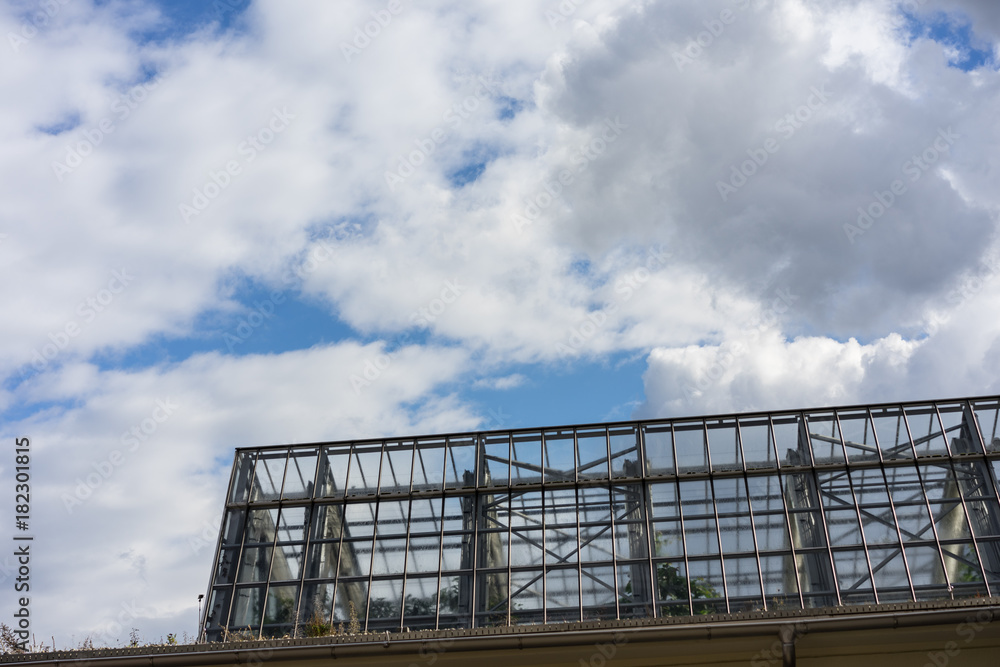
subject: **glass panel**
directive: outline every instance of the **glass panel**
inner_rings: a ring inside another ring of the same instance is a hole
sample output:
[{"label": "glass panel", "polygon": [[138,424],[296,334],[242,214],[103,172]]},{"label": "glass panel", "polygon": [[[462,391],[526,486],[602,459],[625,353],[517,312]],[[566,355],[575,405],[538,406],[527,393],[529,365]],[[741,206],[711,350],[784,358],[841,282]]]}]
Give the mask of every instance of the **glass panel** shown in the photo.
[{"label": "glass panel", "polygon": [[347,496],[370,495],[375,494],[378,488],[378,480],[381,457],[381,444],[373,445],[355,445],[352,450],[350,469],[347,485]]},{"label": "glass panel", "polygon": [[680,518],[680,513],[675,482],[665,482],[663,483],[654,483],[649,485],[650,495],[652,506],[652,516],[664,518]]},{"label": "glass panel", "polygon": [[378,505],[378,514],[376,534],[380,536],[405,536],[408,527],[409,501],[404,500],[396,501],[383,500]]},{"label": "glass panel", "polygon": [[831,546],[854,546],[863,544],[858,519],[858,515],[854,509],[849,507],[844,509],[826,511],[826,520]]},{"label": "glass panel", "polygon": [[577,442],[580,479],[607,479],[609,474],[607,434],[604,429],[588,430],[577,430]]},{"label": "glass panel", "polygon": [[510,468],[509,464],[510,450],[509,435],[488,435],[484,437],[483,483],[489,485],[506,486],[509,482]]},{"label": "glass panel", "polygon": [[305,540],[305,530],[308,519],[308,508],[304,507],[286,507],[282,508],[278,525],[277,542],[300,542]]},{"label": "glass panel", "polygon": [[541,613],[531,613],[543,609],[544,598],[542,573],[540,569],[522,571],[515,571],[511,573],[511,604],[512,622],[515,616],[519,623],[537,623],[542,621]]},{"label": "glass panel", "polygon": [[523,434],[519,433],[512,436],[511,451],[511,484],[519,484],[536,483],[541,481],[542,460],[541,451],[541,436],[537,433],[531,433]]},{"label": "glass panel", "polygon": [[902,459],[913,459],[913,454],[902,411],[897,408],[879,408],[872,411],[873,422],[883,460]]},{"label": "glass panel", "polygon": [[508,564],[508,541],[509,537],[506,532],[494,531],[489,532],[482,532],[478,535],[480,559],[479,567],[494,568],[506,568]]},{"label": "glass panel", "polygon": [[471,556],[472,540],[472,534],[460,534],[458,535],[446,535],[441,539],[442,549],[442,569],[446,571],[452,571],[462,569],[471,569],[473,564]]},{"label": "glass panel", "polygon": [[726,592],[730,601],[730,612],[734,613],[763,610],[763,604],[760,577],[756,558],[741,557],[737,558],[728,557],[724,559],[725,570]]},{"label": "glass panel", "polygon": [[874,435],[874,429],[866,411],[839,412],[840,424],[848,458],[853,463],[861,461],[867,461],[878,460],[878,450]]},{"label": "glass panel", "polygon": [[711,461],[713,471],[742,470],[742,458],[740,454],[735,420],[721,420],[707,423]]},{"label": "glass panel", "polygon": [[453,531],[468,530],[472,530],[474,526],[474,517],[473,504],[475,500],[473,496],[452,496],[444,499],[443,527],[446,532]]},{"label": "glass panel", "polygon": [[215,584],[233,584],[236,572],[235,564],[239,554],[239,547],[235,548],[223,549],[220,553],[219,559],[216,570]]},{"label": "glass panel", "polygon": [[409,491],[412,470],[413,448],[412,444],[399,442],[388,442],[382,453],[382,471],[380,483],[380,493],[404,493]]},{"label": "glass panel", "polygon": [[[460,575],[456,576],[442,576],[441,581],[439,599],[439,627],[469,627],[471,623],[471,597],[472,579],[471,575]],[[501,574],[489,574],[484,577],[484,594],[479,598],[480,604],[490,609],[502,605],[505,609],[507,596],[507,584],[506,573]],[[506,612],[504,612],[502,624],[506,626]]]},{"label": "glass panel", "polygon": [[975,401],[973,405],[979,429],[988,452],[1000,452],[1000,420],[998,420],[998,401],[992,400],[990,401]]},{"label": "glass panel", "polygon": [[611,477],[641,477],[641,471],[638,466],[638,431],[633,425],[626,427],[613,427],[609,428],[611,457]]},{"label": "glass panel", "polygon": [[918,456],[946,455],[948,452],[936,411],[933,406],[905,407],[905,414],[913,439],[913,443]]},{"label": "glass panel", "polygon": [[269,544],[274,541],[275,533],[275,528],[278,512],[277,508],[263,509],[251,510],[249,513],[246,534],[246,541],[248,544],[255,543],[265,543]]},{"label": "glass panel", "polygon": [[870,572],[864,550],[856,549],[850,550],[835,551],[833,555],[838,582],[843,602],[847,604],[861,604],[874,602]]},{"label": "glass panel", "polygon": [[372,572],[374,576],[394,574],[403,574],[406,552],[406,538],[396,539],[375,539],[372,561]]},{"label": "glass panel", "polygon": [[982,570],[973,544],[967,542],[954,544],[942,545],[945,564],[949,577],[955,589],[956,597],[960,596],[973,595],[977,592],[984,592],[986,587],[982,585],[983,579]]},{"label": "glass panel", "polygon": [[311,544],[309,548],[309,556],[307,562],[306,578],[332,578],[336,576],[337,572],[338,553],[340,548],[339,542],[323,542]]},{"label": "glass panel", "polygon": [[229,587],[213,589],[207,609],[205,626],[207,630],[206,637],[207,641],[222,641],[223,637],[223,632],[219,630],[224,627],[228,619],[229,605],[232,598],[232,588]]},{"label": "glass panel", "polygon": [[242,509],[231,509],[226,512],[225,526],[222,531],[222,545],[235,545],[240,543],[243,535],[243,519],[246,511]]},{"label": "glass panel", "polygon": [[546,592],[547,622],[574,622],[580,620],[581,610],[579,573],[576,568],[547,569],[546,576]]},{"label": "glass panel", "polygon": [[724,597],[724,589],[722,566],[721,562],[717,559],[701,560],[689,561],[690,581],[690,587],[693,600],[692,614],[726,613],[726,603]]},{"label": "glass panel", "polygon": [[766,468],[776,468],[777,463],[767,418],[739,419],[739,433],[747,469]]},{"label": "glass panel", "polygon": [[304,544],[287,544],[282,545],[275,549],[270,574],[270,581],[282,581],[299,580],[301,573]]},{"label": "glass panel", "polygon": [[798,589],[796,579],[796,566],[794,558],[789,554],[784,555],[764,556],[760,558],[764,585],[764,593],[769,610],[796,609],[801,606],[798,597]]},{"label": "glass panel", "polygon": [[800,510],[790,514],[791,531],[794,547],[798,549],[821,547],[826,546],[826,539],[824,531],[822,518],[818,510]]},{"label": "glass panel", "polygon": [[647,557],[649,549],[645,522],[635,521],[616,521],[615,528],[615,545],[617,560]]},{"label": "glass panel", "polygon": [[747,481],[751,504],[754,512],[775,511],[784,511],[784,506],[781,480],[778,475],[768,475],[764,476],[748,476]]},{"label": "glass panel", "polygon": [[258,629],[261,618],[264,588],[260,586],[236,588],[232,617],[229,624],[230,631],[236,631],[242,629]]},{"label": "glass panel", "polygon": [[782,466],[791,466],[810,465],[810,455],[806,448],[806,444],[800,441],[800,415],[782,415],[772,417],[774,443]]},{"label": "glass panel", "polygon": [[543,530],[514,530],[511,535],[510,558],[510,563],[512,567],[522,566],[541,565],[543,561]]},{"label": "glass panel", "polygon": [[[487,627],[508,626],[508,582],[506,572],[479,573],[479,584],[485,592],[477,597],[477,625],[481,627]],[[458,604],[454,614],[467,613],[469,606],[469,598],[460,594],[457,599]],[[453,577],[451,585],[458,585],[460,593],[468,586],[466,582],[467,578]],[[444,615],[444,603],[440,614]]]},{"label": "glass panel", "polygon": [[879,596],[880,603],[896,601],[909,601],[913,599],[909,589],[909,583],[906,571],[906,566],[901,549],[897,548],[890,549],[880,548],[869,549],[869,554],[875,579],[875,586]]},{"label": "glass panel", "polygon": [[317,505],[312,522],[311,540],[315,540],[340,539],[343,526],[343,505]]},{"label": "glass panel", "polygon": [[715,479],[713,483],[715,494],[715,502],[719,516],[727,514],[737,514],[745,516],[749,513],[749,504],[743,477],[736,478],[729,478]]},{"label": "glass panel", "polygon": [[685,535],[685,545],[689,556],[714,555],[719,553],[719,544],[715,518],[685,519],[683,523]]},{"label": "glass panel", "polygon": [[960,497],[959,489],[949,463],[944,462],[937,464],[927,464],[918,466],[927,498],[932,501]]},{"label": "glass panel", "polygon": [[296,450],[290,454],[285,476],[284,487],[282,497],[288,499],[308,498],[312,496],[318,453],[316,449]]},{"label": "glass panel", "polygon": [[410,537],[406,567],[408,573],[429,573],[438,571],[441,541],[439,537]]},{"label": "glass panel", "polygon": [[236,454],[235,471],[229,497],[229,503],[243,503],[247,502],[253,468],[254,460],[257,453],[253,452],[243,451]]},{"label": "glass panel", "polygon": [[702,422],[682,422],[674,425],[674,434],[679,472],[708,472],[708,463],[704,427]]},{"label": "glass panel", "polygon": [[340,577],[369,577],[372,561],[372,539],[363,540],[347,540],[342,542],[340,553]]},{"label": "glass panel", "polygon": [[272,547],[245,547],[243,551],[242,560],[237,582],[262,582],[267,581],[269,572]]},{"label": "glass panel", "polygon": [[789,546],[789,536],[784,514],[754,514],[753,522],[759,551],[786,551]]},{"label": "glass panel", "polygon": [[649,475],[666,474],[672,474],[674,470],[674,459],[673,442],[670,424],[642,426],[645,449],[647,469]]},{"label": "glass panel", "polygon": [[443,484],[443,472],[445,449],[445,441],[440,439],[417,441],[417,445],[413,469],[413,480],[412,487],[414,491],[423,490],[434,490],[441,489]]},{"label": "glass panel", "polygon": [[583,620],[601,620],[617,618],[615,586],[615,569],[610,566],[582,568],[582,583],[581,596],[583,609]]},{"label": "glass panel", "polygon": [[656,576],[656,585],[657,601],[660,606],[660,612],[662,616],[685,616],[690,615],[690,609],[688,601],[689,587],[684,562],[679,560],[674,562],[666,561],[653,563]]},{"label": "glass panel", "polygon": [[323,631],[328,632],[332,629],[330,622],[334,591],[334,583],[323,583],[321,584],[309,584],[304,587],[300,616],[305,622],[307,628],[314,628],[318,630],[324,625]]},{"label": "glass panel", "polygon": [[267,452],[261,453],[256,465],[254,482],[250,500],[254,502],[275,500],[279,498],[287,455],[287,450],[277,452]]},{"label": "glass panel", "polygon": [[411,630],[420,629],[431,629],[435,627],[439,593],[437,576],[433,577],[407,578],[405,585],[405,591],[403,607],[403,625]]},{"label": "glass panel", "polygon": [[719,518],[719,529],[723,553],[752,553],[754,549],[754,535],[750,530],[746,518]]},{"label": "glass panel", "polygon": [[472,436],[449,439],[445,467],[445,488],[462,488],[467,487],[471,488],[476,486],[475,469],[475,441]]},{"label": "glass panel", "polygon": [[367,627],[368,631],[399,628],[403,586],[403,579],[374,580],[371,585]]},{"label": "glass panel", "polygon": [[350,449],[344,445],[339,447],[330,447],[325,449],[321,458],[318,475],[318,484],[320,488],[320,495],[324,497],[343,497],[345,492],[348,469],[350,458]]},{"label": "glass panel", "polygon": [[954,404],[939,404],[938,408],[952,454],[957,455],[968,453],[981,453],[978,437],[973,437],[970,429],[971,423],[966,421],[971,418],[971,414],[961,402]]},{"label": "glass panel", "polygon": [[347,504],[344,510],[346,523],[343,537],[356,539],[361,538],[369,538],[374,534],[376,505],[377,504],[365,502]]},{"label": "glass panel", "polygon": [[821,413],[810,413],[807,418],[808,427],[814,462],[818,465],[822,464],[841,463],[845,460],[839,425],[834,412],[823,412]]},{"label": "glass panel", "polygon": [[618,589],[619,593],[619,612],[621,618],[646,617],[652,617],[652,589],[650,581],[650,568],[647,562],[621,564],[616,567]]},{"label": "glass panel", "polygon": [[267,600],[264,616],[264,624],[290,624],[295,621],[298,592],[298,587],[293,585],[271,586],[268,591]]},{"label": "glass panel", "polygon": [[368,591],[368,580],[359,580],[345,581],[341,580],[337,585],[335,601],[333,622],[343,624],[348,631],[352,622],[357,622],[363,628],[366,614]]},{"label": "glass panel", "polygon": [[669,558],[678,558],[683,557],[684,552],[683,541],[683,534],[680,521],[670,521],[666,522],[657,522],[654,526],[654,540],[655,556]]},{"label": "glass panel", "polygon": [[949,597],[943,568],[941,562],[941,556],[935,546],[906,546],[905,553],[916,594],[918,600],[941,599]]},{"label": "glass panel", "polygon": [[442,528],[442,498],[414,498],[411,502],[410,518],[409,523],[411,536],[418,534],[429,533],[438,534]]},{"label": "glass panel", "polygon": [[679,484],[680,488],[679,494],[684,518],[706,516],[714,516],[714,506],[710,481],[706,479],[681,481]]},{"label": "glass panel", "polygon": [[545,481],[575,480],[575,466],[573,434],[572,429],[563,431],[547,431],[544,435],[544,458],[543,463],[545,470]]}]

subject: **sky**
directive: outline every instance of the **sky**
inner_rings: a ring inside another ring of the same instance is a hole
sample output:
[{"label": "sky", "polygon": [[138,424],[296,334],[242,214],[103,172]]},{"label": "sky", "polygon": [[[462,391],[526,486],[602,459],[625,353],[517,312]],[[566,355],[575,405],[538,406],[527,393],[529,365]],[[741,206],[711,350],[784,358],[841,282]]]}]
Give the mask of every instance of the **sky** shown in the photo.
[{"label": "sky", "polygon": [[[1000,5],[990,0],[732,0],[308,1],[3,0],[0,4],[0,417],[3,542],[31,534],[30,610],[36,640],[67,649],[84,640],[119,646],[135,627],[143,642],[196,632],[199,596],[206,588],[235,447],[995,394],[1000,393],[1000,73]],[[30,438],[30,526],[15,529],[15,438]],[[9,624],[15,609],[13,557],[0,557],[1,620]]]}]

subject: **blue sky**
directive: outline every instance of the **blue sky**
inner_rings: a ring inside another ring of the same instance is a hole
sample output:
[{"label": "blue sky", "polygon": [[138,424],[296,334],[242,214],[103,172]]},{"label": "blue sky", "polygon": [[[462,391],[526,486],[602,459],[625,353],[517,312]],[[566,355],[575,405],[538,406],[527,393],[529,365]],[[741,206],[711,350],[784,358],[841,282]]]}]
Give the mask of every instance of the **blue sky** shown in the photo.
[{"label": "blue sky", "polygon": [[[0,7],[4,145],[0,163],[0,269],[4,274],[0,409],[3,438],[32,437],[39,547],[36,632],[65,646],[89,634],[113,644],[136,626],[147,638],[193,629],[195,597],[205,589],[217,517],[234,447],[941,397],[1000,393],[1000,248],[998,6],[978,0],[706,3],[644,2],[410,3],[386,15],[384,1],[71,2],[40,18],[32,1]],[[125,458],[108,476],[93,477],[116,450]],[[115,630],[122,604],[142,610]],[[0,478],[12,480],[11,462],[0,460]],[[716,22],[733,5],[732,22]]]}]

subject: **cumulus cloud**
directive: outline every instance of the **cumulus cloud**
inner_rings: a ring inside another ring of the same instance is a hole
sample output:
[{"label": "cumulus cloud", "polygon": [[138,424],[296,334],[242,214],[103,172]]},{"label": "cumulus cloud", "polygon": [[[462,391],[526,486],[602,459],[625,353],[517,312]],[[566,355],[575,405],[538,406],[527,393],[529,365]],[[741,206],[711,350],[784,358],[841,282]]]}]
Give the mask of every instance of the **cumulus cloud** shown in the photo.
[{"label": "cumulus cloud", "polygon": [[[7,3],[0,12],[3,142],[0,158],[0,275],[5,326],[0,328],[0,400],[6,437],[28,433],[39,447],[39,532],[50,541],[39,567],[54,573],[38,594],[52,626],[83,634],[92,618],[115,619],[135,599],[129,622],[174,633],[207,578],[211,548],[193,549],[190,540],[212,531],[234,446],[455,430],[491,424],[467,392],[528,392],[552,369],[592,368],[621,357],[648,358],[638,417],[996,392],[1000,342],[997,326],[998,96],[996,3],[778,0],[648,1],[409,3],[379,23],[377,2],[252,2],[231,15],[178,18],[150,0],[110,3],[75,0],[39,20],[31,3]],[[60,498],[99,470],[134,428],[147,438],[71,515]],[[606,392],[609,405],[636,404],[594,376],[577,391]],[[539,403],[531,419],[563,422]],[[179,406],[166,421],[157,421],[168,398]],[[265,314],[260,299],[288,304]]]}]

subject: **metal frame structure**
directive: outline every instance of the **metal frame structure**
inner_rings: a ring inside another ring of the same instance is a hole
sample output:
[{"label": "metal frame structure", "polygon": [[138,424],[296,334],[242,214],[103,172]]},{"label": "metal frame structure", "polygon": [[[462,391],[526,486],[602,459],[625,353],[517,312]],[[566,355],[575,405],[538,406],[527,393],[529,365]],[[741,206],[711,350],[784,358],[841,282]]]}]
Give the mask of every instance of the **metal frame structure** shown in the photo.
[{"label": "metal frame structure", "polygon": [[373,631],[455,628],[701,614],[1000,595],[1000,396],[949,400],[454,434],[421,437],[237,449],[202,627],[208,640],[220,640],[226,632],[247,631],[256,636],[295,635],[308,625]]}]

